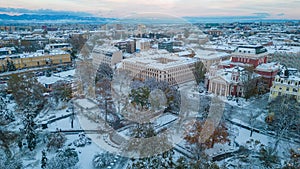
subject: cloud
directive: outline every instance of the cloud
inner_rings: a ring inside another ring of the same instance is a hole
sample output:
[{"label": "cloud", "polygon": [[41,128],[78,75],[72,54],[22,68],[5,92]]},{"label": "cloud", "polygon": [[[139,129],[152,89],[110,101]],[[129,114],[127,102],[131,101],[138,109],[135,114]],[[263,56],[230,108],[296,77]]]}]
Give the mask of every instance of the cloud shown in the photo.
[{"label": "cloud", "polygon": [[284,16],[286,14],[282,13],[278,13],[280,14],[277,14],[277,16]]},{"label": "cloud", "polygon": [[93,16],[90,13],[84,12],[65,11],[60,11],[48,9],[38,9],[34,10],[22,8],[1,8],[0,6],[0,13],[10,13],[15,15],[22,14],[32,14],[41,15],[39,14],[48,15],[67,15],[84,16]]},{"label": "cloud", "polygon": [[[243,16],[255,13],[261,17],[276,17],[278,13],[284,13],[284,16],[295,19],[300,17],[298,13],[300,6],[299,0],[287,0],[283,1],[267,0],[243,0],[239,1],[233,0],[160,0],[95,0],[29,0],[24,3],[24,0],[0,0],[6,2],[0,4],[0,7],[35,9],[36,10],[45,8],[59,11],[63,10],[72,11],[78,11],[90,13],[100,16],[115,17],[122,17],[136,13],[151,12],[164,13],[179,16],[233,16],[231,15],[239,16]],[[264,13],[268,13],[270,15],[262,14]]]}]

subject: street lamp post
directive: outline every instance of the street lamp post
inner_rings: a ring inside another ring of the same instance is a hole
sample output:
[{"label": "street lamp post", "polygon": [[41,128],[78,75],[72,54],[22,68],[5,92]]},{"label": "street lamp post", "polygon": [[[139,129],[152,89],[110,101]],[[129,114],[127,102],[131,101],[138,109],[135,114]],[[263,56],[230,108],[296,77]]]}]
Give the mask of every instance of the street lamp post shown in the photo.
[{"label": "street lamp post", "polygon": [[75,127],[74,126],[74,122],[75,114],[73,101],[70,101],[70,106],[72,111],[71,120],[71,128]]}]

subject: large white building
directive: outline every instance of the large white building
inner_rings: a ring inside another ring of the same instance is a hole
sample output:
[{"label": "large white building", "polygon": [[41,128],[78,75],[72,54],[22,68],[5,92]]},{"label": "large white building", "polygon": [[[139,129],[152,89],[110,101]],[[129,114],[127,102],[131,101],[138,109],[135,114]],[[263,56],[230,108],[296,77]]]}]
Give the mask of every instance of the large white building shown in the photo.
[{"label": "large white building", "polygon": [[93,49],[92,54],[93,61],[94,65],[98,68],[98,67],[101,63],[105,63],[114,68],[116,64],[121,62],[123,57],[122,56],[122,51],[120,50],[116,47],[106,44],[105,45],[97,46]]},{"label": "large white building", "polygon": [[164,54],[160,53],[156,54],[144,53],[141,57],[137,57],[128,59],[124,59],[122,63],[122,68],[131,72],[131,75],[135,78],[143,80],[147,78],[154,78],[158,81],[166,81],[171,85],[180,84],[191,81],[195,80],[193,73],[194,64],[198,61],[195,59],[179,57],[175,54],[169,54],[171,53]]},{"label": "large white building", "polygon": [[202,62],[207,70],[209,69],[211,65],[220,63],[221,62],[225,60],[229,60],[231,57],[231,55],[227,53],[223,52],[219,52],[207,50],[200,50],[200,49],[195,51],[196,55],[193,57],[199,58]]},{"label": "large white building", "polygon": [[136,51],[140,52],[141,51],[146,51],[150,49],[151,45],[151,40],[149,39],[137,39],[136,42]]}]

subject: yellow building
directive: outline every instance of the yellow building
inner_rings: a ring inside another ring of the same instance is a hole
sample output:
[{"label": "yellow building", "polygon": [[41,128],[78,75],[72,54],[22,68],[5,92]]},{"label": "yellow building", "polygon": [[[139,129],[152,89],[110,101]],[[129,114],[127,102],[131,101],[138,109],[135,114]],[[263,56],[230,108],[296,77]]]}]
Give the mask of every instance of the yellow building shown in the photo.
[{"label": "yellow building", "polygon": [[59,64],[70,63],[71,61],[71,57],[69,53],[60,51],[59,52],[45,53],[47,54],[41,53],[28,54],[12,55],[4,56],[0,57],[0,72],[2,69],[2,71],[6,69],[7,67],[7,62],[9,61],[11,62],[12,61],[16,68],[17,69],[29,68],[33,67],[37,67],[42,66]]},{"label": "yellow building", "polygon": [[286,95],[294,96],[297,100],[299,103],[300,101],[300,77],[295,76],[291,76],[287,77],[276,76],[270,91],[269,101],[271,101],[277,97],[277,96]]}]

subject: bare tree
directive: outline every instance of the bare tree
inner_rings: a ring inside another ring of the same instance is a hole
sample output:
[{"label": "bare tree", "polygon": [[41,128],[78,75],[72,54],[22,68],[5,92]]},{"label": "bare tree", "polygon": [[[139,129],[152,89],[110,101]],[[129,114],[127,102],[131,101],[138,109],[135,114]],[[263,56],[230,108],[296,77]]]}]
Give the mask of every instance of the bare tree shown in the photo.
[{"label": "bare tree", "polygon": [[251,97],[257,94],[258,94],[258,90],[257,86],[259,81],[260,81],[260,77],[254,72],[254,68],[252,67],[247,67],[245,71],[242,72],[242,76],[241,77],[243,89],[243,94],[246,100],[247,100]]},{"label": "bare tree", "polygon": [[[194,125],[192,127],[188,132],[184,139],[195,147],[193,150],[195,151],[196,160],[200,160],[204,150],[208,148],[212,148],[216,143],[224,143],[229,141],[228,136],[227,128],[224,123],[219,124],[216,128],[212,127],[214,126],[213,124],[209,125],[206,124],[211,122],[207,121],[206,122],[205,121],[206,125],[202,122],[198,121],[196,121]],[[206,139],[204,139],[203,134],[205,135],[207,133],[204,131],[209,131],[211,130],[215,131]],[[209,128],[206,129],[202,128],[205,126]]]},{"label": "bare tree", "polygon": [[113,98],[116,103],[117,110],[118,114],[121,114],[122,110],[128,105],[129,99],[130,86],[132,79],[130,76],[130,72],[128,71],[122,70],[118,70],[113,77],[112,84],[112,92]]},{"label": "bare tree", "polygon": [[290,137],[294,135],[291,134],[296,134],[295,136],[299,136],[300,132],[300,113],[299,115],[300,109],[300,103],[298,103],[294,97],[290,96],[278,96],[277,98],[270,103],[269,112],[270,114],[274,114],[273,116],[269,122],[269,128],[274,131],[275,131],[277,139],[274,146],[274,151],[277,148],[279,143],[283,136],[284,137]]},{"label": "bare tree", "polygon": [[18,105],[19,109],[29,109],[35,111],[35,113],[39,113],[37,112],[42,109],[46,102],[45,98],[44,98],[43,94],[45,91],[45,87],[37,81],[37,79],[33,76],[35,75],[28,73],[30,74],[22,74],[18,75],[14,74],[12,75],[11,76],[8,82],[8,87],[12,92],[14,99]]}]

